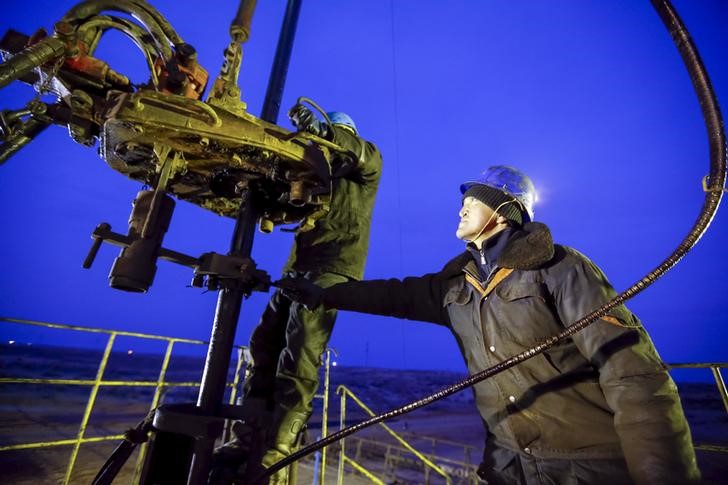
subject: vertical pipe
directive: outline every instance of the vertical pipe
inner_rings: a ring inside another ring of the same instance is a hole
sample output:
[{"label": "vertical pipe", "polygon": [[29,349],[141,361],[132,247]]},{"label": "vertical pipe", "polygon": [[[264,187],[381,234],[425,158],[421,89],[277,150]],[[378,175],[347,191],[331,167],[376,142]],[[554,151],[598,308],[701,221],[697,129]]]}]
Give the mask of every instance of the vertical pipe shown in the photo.
[{"label": "vertical pipe", "polygon": [[[233,380],[232,387],[228,404],[233,405],[236,403],[238,387],[241,380],[241,372],[244,361],[244,353],[245,347],[238,348],[237,355],[236,367]],[[231,420],[226,420],[226,424],[223,431],[222,442],[225,443],[229,441],[231,436]]]},{"label": "vertical pipe", "polygon": [[[321,432],[321,438],[325,438],[328,433],[327,425],[328,419],[329,389],[330,379],[330,375],[331,349],[327,349],[326,352],[324,384],[323,401],[323,406]],[[327,449],[326,447],[321,450],[321,471],[317,482],[314,482],[314,485],[325,485],[325,476],[327,453]]]},{"label": "vertical pipe", "polygon": [[[219,409],[223,399],[228,370],[243,297],[243,291],[236,288],[219,290],[215,316],[198,398],[197,405],[201,413],[207,415],[219,415]],[[241,202],[231,243],[230,255],[249,257],[251,252],[257,214],[252,202],[252,195],[248,189],[241,194]],[[215,440],[211,438],[200,438],[195,441],[192,463],[188,477],[188,485],[196,485],[206,483]]]},{"label": "vertical pipe", "polygon": [[[227,371],[230,363],[230,356],[243,298],[242,291],[235,289],[224,289],[219,292],[217,308],[197,405],[204,414],[216,414],[223,397]],[[300,0],[289,0],[280,36],[275,59],[261,116],[264,120],[274,123],[277,118],[291,53],[300,6]],[[252,193],[244,190],[229,254],[247,257],[251,254],[257,212],[252,202]],[[214,443],[213,439],[198,439],[195,443],[194,453],[188,479],[188,485],[196,485],[206,482]],[[245,20],[231,25],[231,34],[236,35],[236,24],[248,24],[248,29],[242,28],[239,33],[244,36],[249,35],[249,20],[253,17],[243,5],[255,5],[254,2],[243,1],[237,17]]]},{"label": "vertical pipe", "polygon": [[[340,444],[338,470],[337,485],[343,485],[344,472],[345,450],[345,440],[341,439]],[[342,391],[340,402],[340,423],[339,428],[340,430],[345,429],[346,401],[346,389],[342,389],[341,387],[338,389]]]},{"label": "vertical pipe", "polygon": [[117,333],[113,332],[110,335],[104,352],[101,359],[93,387],[92,388],[77,436],[76,442],[73,448],[64,480],[64,485],[70,484],[71,475],[76,461],[81,443],[84,436],[91,412],[94,406],[99,387],[102,380],[115,339]]},{"label": "vertical pipe", "polygon": [[276,123],[279,115],[283,91],[287,75],[301,4],[301,0],[288,0],[287,6],[281,30],[277,47],[273,66],[272,66],[262,111],[261,118],[272,123]]},{"label": "vertical pipe", "polygon": [[726,412],[728,412],[728,392],[726,388],[726,385],[722,377],[719,366],[711,366],[711,370],[715,379],[717,387],[722,399]]}]

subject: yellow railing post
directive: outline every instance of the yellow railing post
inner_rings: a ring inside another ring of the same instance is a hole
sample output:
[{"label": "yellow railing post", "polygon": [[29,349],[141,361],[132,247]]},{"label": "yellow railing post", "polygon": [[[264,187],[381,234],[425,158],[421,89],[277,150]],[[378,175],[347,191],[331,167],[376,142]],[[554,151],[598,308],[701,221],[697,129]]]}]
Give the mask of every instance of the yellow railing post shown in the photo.
[{"label": "yellow railing post", "polygon": [[[340,446],[339,455],[338,468],[337,485],[343,485],[343,484],[345,453],[345,439],[341,439],[339,442]],[[341,392],[340,404],[340,418],[339,429],[341,430],[345,428],[346,416],[346,391],[340,392],[343,386],[339,386],[337,389],[337,393]]]},{"label": "yellow railing post", "polygon": [[[417,457],[425,465],[425,473],[427,477],[427,466],[443,477],[448,485],[451,484],[451,477],[433,462],[417,450],[412,447],[408,442],[397,433],[385,424],[380,422],[378,425],[383,428],[386,432],[402,445],[406,449]],[[339,391],[342,395],[342,410],[345,397],[347,394],[352,398],[357,405],[372,417],[375,415],[364,403],[345,386],[341,385],[337,389],[337,394]],[[343,439],[342,441],[342,451],[343,449]]]},{"label": "yellow railing post", "polygon": [[115,339],[116,333],[110,333],[107,344],[97,371],[96,378],[91,390],[87,404],[78,433],[76,441],[70,457],[64,481],[65,485],[70,483],[71,476],[85,432],[91,412],[95,403],[96,398]]},{"label": "yellow railing post", "polygon": [[[332,349],[327,349],[326,354],[324,376],[323,407],[322,412],[321,439],[325,438],[328,434],[328,407],[329,403],[330,371],[331,357]],[[320,471],[319,472],[318,485],[325,485],[325,478],[327,458],[327,447],[324,447],[321,451]]]},{"label": "yellow railing post", "polygon": [[[162,363],[155,390],[152,402],[150,406],[150,412],[154,410],[159,404],[161,393],[165,383],[166,375],[175,341],[176,340],[169,340]],[[141,476],[142,469],[147,449],[147,443],[143,443],[140,447],[134,472],[133,479],[133,483],[138,483]]]},{"label": "yellow railing post", "polygon": [[720,371],[720,367],[716,365],[712,365],[711,369],[724,405],[727,413],[728,411],[728,392],[726,388],[726,385],[723,379]]}]

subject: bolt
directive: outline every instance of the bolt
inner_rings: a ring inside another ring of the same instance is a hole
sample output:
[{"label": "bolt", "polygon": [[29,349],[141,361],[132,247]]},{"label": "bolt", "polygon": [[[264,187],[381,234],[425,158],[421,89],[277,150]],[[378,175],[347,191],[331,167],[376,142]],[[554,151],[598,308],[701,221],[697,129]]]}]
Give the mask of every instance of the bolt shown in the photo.
[{"label": "bolt", "polygon": [[197,53],[195,48],[190,44],[186,43],[182,43],[176,46],[176,54],[179,60],[183,65],[188,66],[197,59]]}]

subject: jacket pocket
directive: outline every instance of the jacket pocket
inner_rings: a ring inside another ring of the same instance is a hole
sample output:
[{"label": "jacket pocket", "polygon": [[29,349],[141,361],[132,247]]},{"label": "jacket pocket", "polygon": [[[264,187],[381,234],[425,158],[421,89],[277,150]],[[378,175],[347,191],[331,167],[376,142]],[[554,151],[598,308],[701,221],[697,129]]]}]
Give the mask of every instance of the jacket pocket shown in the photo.
[{"label": "jacket pocket", "polygon": [[[503,338],[506,349],[510,351],[519,351],[556,334],[564,329],[553,310],[552,298],[544,284],[531,282],[517,282],[507,285],[501,285],[494,290],[497,297],[490,302],[497,324],[496,332],[504,333]],[[516,347],[508,349],[508,341],[515,343]]]},{"label": "jacket pocket", "polygon": [[454,304],[462,306],[467,304],[471,301],[473,292],[467,285],[465,285],[463,280],[460,284],[456,284],[448,290],[443,299],[443,306],[447,307],[449,304]]},{"label": "jacket pocket", "polygon": [[515,301],[524,298],[534,297],[538,298],[545,303],[550,296],[545,286],[539,283],[516,283],[498,287],[496,290],[496,294],[502,299],[508,302]]}]

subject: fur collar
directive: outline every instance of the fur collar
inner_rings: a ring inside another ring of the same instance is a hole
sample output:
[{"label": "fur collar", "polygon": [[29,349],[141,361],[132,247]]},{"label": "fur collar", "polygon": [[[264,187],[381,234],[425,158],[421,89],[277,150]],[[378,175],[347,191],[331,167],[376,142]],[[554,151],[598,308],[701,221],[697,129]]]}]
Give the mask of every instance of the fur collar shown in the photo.
[{"label": "fur collar", "polygon": [[[518,270],[530,270],[537,269],[554,258],[555,250],[550,231],[544,223],[532,222],[524,225],[519,229],[515,231],[498,258],[497,265],[500,267]],[[447,277],[452,277],[462,274],[463,269],[468,265],[472,265],[471,272],[477,274],[476,264],[470,252],[466,250],[448,262],[441,271]]]},{"label": "fur collar", "polygon": [[519,270],[531,270],[536,269],[552,259],[555,253],[552,237],[549,229],[545,224],[537,222],[525,223],[522,228],[514,233],[498,258],[497,263],[499,267],[509,268]]}]

